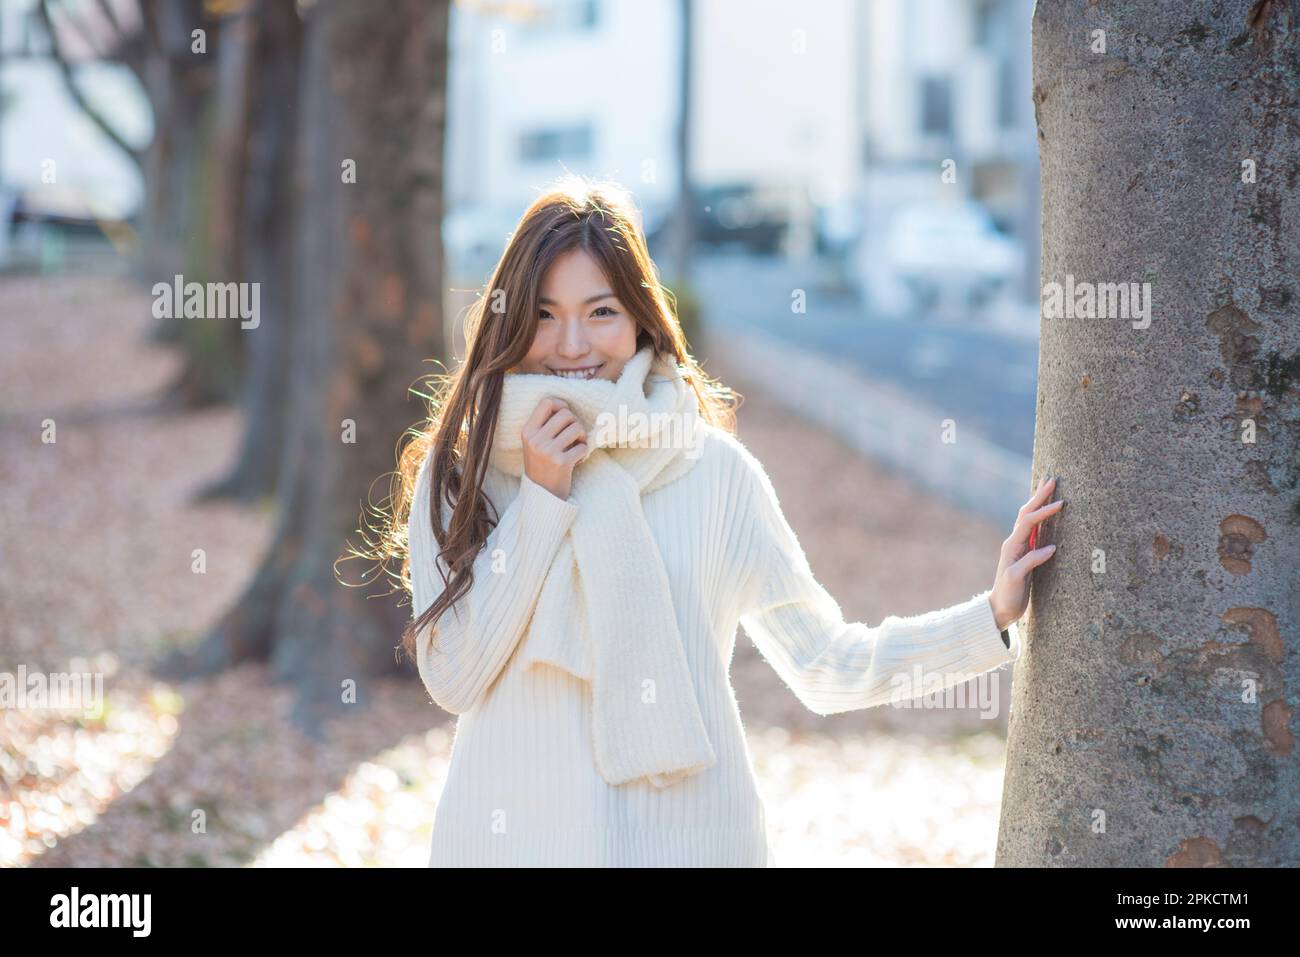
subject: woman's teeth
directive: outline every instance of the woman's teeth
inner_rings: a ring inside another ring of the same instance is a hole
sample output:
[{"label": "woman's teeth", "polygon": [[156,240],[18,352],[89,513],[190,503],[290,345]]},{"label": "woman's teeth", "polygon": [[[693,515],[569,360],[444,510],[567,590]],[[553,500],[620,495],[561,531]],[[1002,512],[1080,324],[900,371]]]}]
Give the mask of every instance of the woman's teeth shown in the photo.
[{"label": "woman's teeth", "polygon": [[593,379],[601,366],[597,366],[583,372],[582,370],[568,371],[554,370],[553,374],[563,377],[573,379]]}]

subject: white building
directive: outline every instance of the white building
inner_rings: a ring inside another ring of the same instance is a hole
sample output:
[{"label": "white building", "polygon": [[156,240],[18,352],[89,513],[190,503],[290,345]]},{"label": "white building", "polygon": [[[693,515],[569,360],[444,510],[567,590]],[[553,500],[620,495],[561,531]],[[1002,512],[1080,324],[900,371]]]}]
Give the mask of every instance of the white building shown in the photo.
[{"label": "white building", "polygon": [[[678,191],[674,152],[681,82],[680,5],[676,0],[543,0],[530,4],[471,2],[453,7],[447,202],[455,213],[449,232],[505,234],[542,185],[567,170],[618,180],[631,190],[652,220],[671,204]],[[797,4],[779,0],[694,0],[692,167],[696,185],[747,183],[778,190],[800,187],[824,202],[849,194],[856,172],[853,75],[856,4],[849,0],[821,0]],[[533,26],[518,18],[519,10],[533,6],[539,19]]]},{"label": "white building", "polygon": [[[786,204],[794,227],[788,251],[806,254],[811,240],[812,206],[850,206],[867,228],[859,259],[870,273],[894,212],[905,203],[977,199],[1028,251],[1017,277],[1025,295],[1037,299],[1037,157],[1029,78],[1030,0],[693,0],[691,164],[696,187],[747,183]],[[490,266],[508,232],[541,186],[567,170],[616,179],[631,189],[653,220],[677,195],[674,147],[681,76],[679,2],[668,0],[537,0],[521,3],[468,0],[453,7],[447,192],[452,246],[486,235],[471,276]],[[955,163],[955,182],[940,182],[943,160]],[[519,16],[532,8],[532,24]]]},{"label": "white building", "polygon": [[1014,285],[1020,297],[1037,302],[1039,237],[1038,162],[1034,113],[1031,97],[1031,22],[1034,0],[870,0],[863,38],[864,90],[861,203],[871,227],[859,252],[862,269],[882,294],[889,282],[874,272],[895,240],[888,229],[893,214],[906,204],[956,205],[962,200],[974,200],[987,209],[998,226],[1015,237],[1022,253]]},{"label": "white building", "polygon": [[[676,194],[673,152],[677,74],[677,4],[612,2],[608,0],[545,0],[535,3],[471,2],[458,2],[452,10],[445,196],[450,215],[447,230],[453,246],[472,241],[489,244],[464,265],[473,279],[499,255],[507,234],[543,186],[568,171],[620,181],[644,204],[663,204]],[[519,15],[530,6],[536,11],[532,23]]]}]

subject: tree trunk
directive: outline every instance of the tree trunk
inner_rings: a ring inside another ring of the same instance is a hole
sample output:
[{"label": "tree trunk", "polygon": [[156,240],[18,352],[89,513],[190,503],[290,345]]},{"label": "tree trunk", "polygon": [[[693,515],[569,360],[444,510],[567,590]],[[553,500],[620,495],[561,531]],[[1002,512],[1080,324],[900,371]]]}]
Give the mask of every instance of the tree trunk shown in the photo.
[{"label": "tree trunk", "polygon": [[[189,659],[190,670],[211,670],[245,657],[269,654],[275,679],[295,682],[299,692],[293,720],[308,734],[319,734],[321,719],[344,710],[348,682],[354,682],[358,704],[369,703],[367,677],[397,670],[396,648],[409,613],[394,602],[367,601],[360,587],[340,586],[334,565],[353,536],[377,482],[385,492],[399,437],[424,411],[408,390],[429,370],[424,361],[444,355],[441,312],[443,149],[449,4],[415,0],[379,5],[319,0],[306,10],[300,93],[298,160],[302,191],[298,208],[289,430],[278,528],[269,554],[245,596]],[[355,162],[355,183],[343,176],[348,161]]]},{"label": "tree trunk", "polygon": [[210,270],[216,279],[230,281],[242,280],[244,248],[242,231],[243,209],[251,104],[251,82],[256,22],[252,2],[230,15],[220,23],[221,39],[218,59],[208,183],[211,208],[208,225]]},{"label": "tree trunk", "polygon": [[259,284],[260,323],[243,334],[246,361],[243,382],[244,432],[240,451],[229,475],[204,492],[202,498],[233,495],[248,503],[274,494],[281,467],[286,430],[292,311],[294,194],[293,165],[296,134],[301,25],[294,0],[257,0],[252,21],[255,32],[250,51],[250,101],[243,217],[238,236],[244,251],[242,279]]},{"label": "tree trunk", "polygon": [[[1059,543],[1058,555],[1034,574],[1024,654],[1016,670],[997,863],[1011,866],[1294,866],[1300,862],[1300,764],[1295,757],[1292,715],[1300,685],[1296,639],[1300,632],[1297,355],[1300,261],[1300,25],[1294,3],[1244,0],[1174,4],[1154,0],[1099,6],[1072,0],[1039,0],[1033,19],[1033,79],[1042,169],[1042,277],[1044,292],[1034,478],[1059,475],[1058,494],[1069,502],[1043,539]],[[1085,283],[1150,283],[1149,326],[1133,304],[1093,302],[1093,318],[1051,318],[1052,283],[1074,283],[1076,314],[1088,308]]]},{"label": "tree trunk", "polygon": [[[173,200],[179,200],[178,220],[166,228],[181,231],[172,242],[183,257],[181,270],[185,282],[240,282],[240,244],[237,239],[244,168],[248,101],[249,28],[247,14],[233,6],[223,19],[207,28],[206,54],[186,53],[179,63],[195,60],[212,62],[200,89],[187,92],[189,72],[174,72],[172,96],[181,94],[186,102],[179,108],[174,101],[166,117],[172,138],[184,146],[163,169]],[[238,398],[242,369],[242,329],[238,318],[195,317],[161,320],[183,352],[184,365],[160,394],[159,408],[192,408],[231,402]],[[189,0],[166,6],[173,31],[190,43],[190,22],[181,19]],[[171,283],[176,270],[169,270],[151,280]]]},{"label": "tree trunk", "polygon": [[[185,240],[188,227],[194,218],[195,167],[200,157],[200,126],[215,78],[218,34],[216,21],[206,15],[202,0],[141,0],[147,49],[143,69],[146,93],[153,111],[154,133],[145,155],[145,197],[142,225],[141,276],[149,283],[168,281],[185,267]],[[180,338],[181,325],[165,320],[157,328],[156,339],[174,342]],[[207,54],[192,53],[192,30],[204,29],[207,40]]]}]

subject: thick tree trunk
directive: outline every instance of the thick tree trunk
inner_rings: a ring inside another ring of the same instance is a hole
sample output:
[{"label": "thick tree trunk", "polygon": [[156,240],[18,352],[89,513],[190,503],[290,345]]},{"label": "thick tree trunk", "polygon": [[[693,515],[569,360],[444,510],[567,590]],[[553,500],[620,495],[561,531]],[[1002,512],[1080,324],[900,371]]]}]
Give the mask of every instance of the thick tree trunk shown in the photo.
[{"label": "thick tree trunk", "polygon": [[244,250],[242,279],[259,284],[260,324],[244,332],[245,372],[243,383],[244,434],[237,460],[229,475],[204,492],[205,498],[233,495],[249,503],[274,494],[281,467],[286,428],[292,316],[294,191],[294,151],[296,136],[301,27],[294,0],[257,0],[252,20],[248,137],[243,216],[238,239]]},{"label": "thick tree trunk", "polygon": [[[1098,5],[1076,0],[1038,0],[1033,23],[1034,90],[1042,168],[1042,276],[1044,295],[1034,476],[1059,475],[1059,495],[1069,503],[1043,539],[1060,544],[1055,559],[1035,572],[1024,654],[1015,675],[997,864],[1015,866],[1271,866],[1300,864],[1300,768],[1292,723],[1300,682],[1296,640],[1300,632],[1297,346],[1300,311],[1300,20],[1294,2],[1234,0],[1172,4],[1158,0]],[[1049,318],[1051,283],[1074,283],[1076,316],[1089,283],[1150,283],[1150,319],[1093,304],[1095,318]]]},{"label": "thick tree trunk", "polygon": [[[449,3],[411,0],[381,5],[319,0],[307,9],[301,74],[298,167],[302,191],[298,206],[289,432],[280,494],[281,518],[270,553],[244,598],[199,648],[190,664],[208,669],[269,652],[276,680],[293,681],[300,691],[294,719],[307,733],[319,734],[321,718],[344,710],[343,694],[354,681],[358,704],[369,702],[367,677],[397,669],[396,648],[409,613],[394,602],[367,601],[362,589],[339,584],[335,563],[351,541],[377,486],[382,500],[400,436],[424,411],[408,389],[430,370],[424,360],[443,355],[441,308],[442,175]],[[355,163],[355,183],[343,173]]]}]

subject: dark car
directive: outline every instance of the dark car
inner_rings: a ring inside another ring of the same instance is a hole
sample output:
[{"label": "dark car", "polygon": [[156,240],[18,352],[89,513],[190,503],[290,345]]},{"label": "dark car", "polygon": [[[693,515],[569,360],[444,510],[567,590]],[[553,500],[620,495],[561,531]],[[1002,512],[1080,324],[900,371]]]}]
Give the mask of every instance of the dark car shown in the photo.
[{"label": "dark car", "polygon": [[[729,184],[695,188],[693,226],[697,243],[718,248],[741,248],[756,254],[771,255],[779,254],[789,223],[780,204],[763,198],[755,188],[748,184]],[[664,210],[649,228],[646,241],[655,247],[662,239],[671,217],[671,210]]]}]

